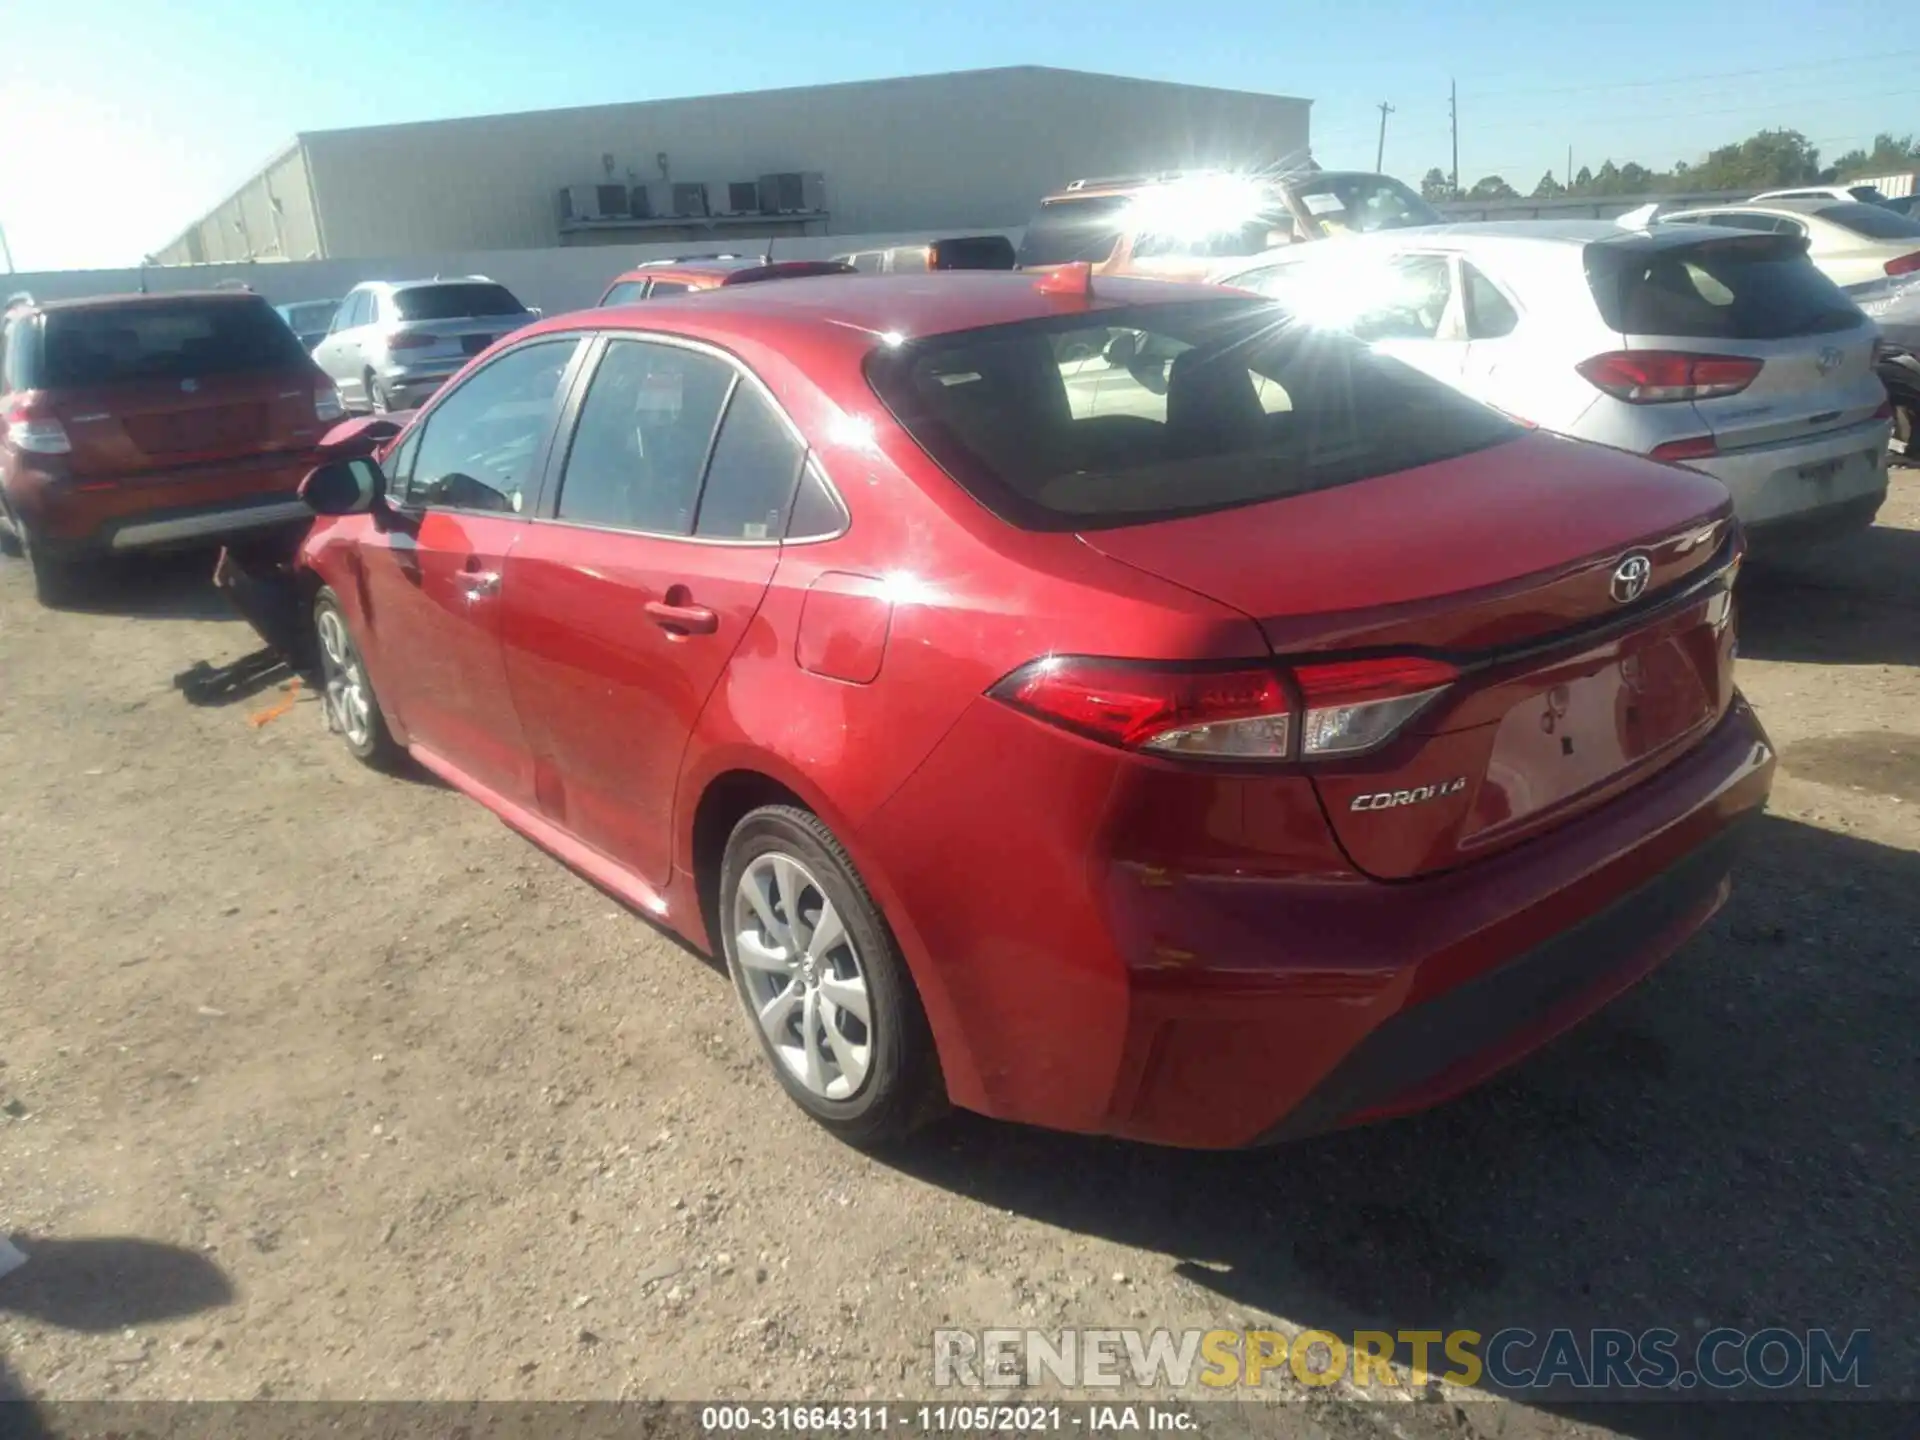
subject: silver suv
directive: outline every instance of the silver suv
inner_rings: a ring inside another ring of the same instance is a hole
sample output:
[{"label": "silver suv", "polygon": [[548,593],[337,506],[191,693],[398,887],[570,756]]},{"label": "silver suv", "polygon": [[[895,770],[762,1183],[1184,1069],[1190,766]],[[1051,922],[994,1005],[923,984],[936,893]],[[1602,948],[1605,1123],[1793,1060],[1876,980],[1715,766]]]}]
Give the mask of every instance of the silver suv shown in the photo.
[{"label": "silver suv", "polygon": [[473,356],[486,349],[496,339],[534,321],[539,313],[523,305],[507,288],[481,275],[398,282],[367,282],[353,288],[340,303],[327,334],[312,351],[313,358],[335,383],[344,402],[351,408],[380,412],[417,408]]},{"label": "silver suv", "polygon": [[1874,367],[1875,325],[1809,261],[1801,237],[1670,224],[1636,232],[1603,221],[1489,222],[1356,238],[1251,259],[1215,272],[1218,282],[1274,296],[1300,320],[1340,329],[1502,411],[1537,426],[1703,471],[1725,484],[1757,550],[1870,526],[1886,494],[1891,405]]}]

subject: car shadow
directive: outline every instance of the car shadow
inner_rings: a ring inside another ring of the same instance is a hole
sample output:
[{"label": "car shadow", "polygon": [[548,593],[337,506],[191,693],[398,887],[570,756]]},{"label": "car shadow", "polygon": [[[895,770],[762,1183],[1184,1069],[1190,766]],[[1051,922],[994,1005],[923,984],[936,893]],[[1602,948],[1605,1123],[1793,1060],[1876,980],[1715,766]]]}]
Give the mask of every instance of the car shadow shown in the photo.
[{"label": "car shadow", "polygon": [[[1711,1326],[1870,1329],[1873,1386],[1883,1396],[1920,1376],[1911,1272],[1920,1232],[1911,1198],[1920,1188],[1912,1101],[1920,1075],[1920,989],[1912,981],[1920,923],[1920,855],[1768,816],[1745,854],[1730,905],[1667,966],[1594,1019],[1483,1089],[1423,1116],[1258,1152],[1183,1152],[1052,1134],[960,1116],[887,1158],[926,1182],[1058,1226],[1157,1253],[1241,1324],[1249,1311],[1335,1332],[1569,1327],[1676,1330],[1681,1353]],[[1700,1405],[1641,1403],[1609,1408],[1608,1423],[1627,1436],[1658,1437],[1705,1434]],[[1735,1433],[1756,1437],[1809,1433],[1805,1414],[1743,1404]],[[1061,1323],[1109,1324],[1116,1317],[1091,1313]]]},{"label": "car shadow", "polygon": [[211,582],[218,550],[195,550],[150,555],[109,557],[90,566],[72,599],[60,608],[81,613],[153,619],[228,621],[239,618]]},{"label": "car shadow", "polygon": [[[283,654],[270,647],[263,647],[218,667],[203,660],[173,677],[173,685],[190,705],[201,707],[225,706],[250,698],[293,679],[296,673]],[[303,682],[310,683],[312,677],[302,676]]]},{"label": "car shadow", "polygon": [[1920,665],[1920,531],[1881,525],[1798,555],[1748,562],[1738,588],[1740,654],[1757,659],[1832,664]]}]

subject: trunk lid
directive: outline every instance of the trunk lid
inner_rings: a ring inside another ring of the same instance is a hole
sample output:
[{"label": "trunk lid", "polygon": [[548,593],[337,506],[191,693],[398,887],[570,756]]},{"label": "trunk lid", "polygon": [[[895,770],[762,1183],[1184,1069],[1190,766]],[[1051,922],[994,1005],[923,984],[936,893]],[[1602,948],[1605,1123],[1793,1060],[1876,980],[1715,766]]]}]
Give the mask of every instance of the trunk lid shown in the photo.
[{"label": "trunk lid", "polygon": [[[1355,865],[1375,877],[1399,879],[1452,867],[1534,835],[1645,778],[1706,734],[1732,699],[1731,561],[1735,546],[1726,491],[1711,478],[1541,434],[1488,450],[1322,492],[1151,525],[1082,532],[1081,541],[1104,554],[1234,607],[1258,622],[1277,656],[1294,660],[1408,652],[1444,658],[1461,674],[1380,751],[1308,766],[1333,830]],[[1642,588],[1616,585],[1616,574],[1630,558]]]}]

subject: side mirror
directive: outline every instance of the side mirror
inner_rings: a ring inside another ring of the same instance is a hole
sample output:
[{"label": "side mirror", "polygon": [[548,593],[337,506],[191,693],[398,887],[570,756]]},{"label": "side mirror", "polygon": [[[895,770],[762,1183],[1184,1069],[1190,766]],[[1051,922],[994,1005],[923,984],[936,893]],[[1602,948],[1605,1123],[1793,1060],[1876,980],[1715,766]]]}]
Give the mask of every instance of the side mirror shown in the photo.
[{"label": "side mirror", "polygon": [[1112,337],[1106,346],[1104,358],[1109,365],[1118,368],[1127,368],[1133,364],[1138,354],[1139,346],[1137,335],[1130,331],[1122,331]]},{"label": "side mirror", "polygon": [[299,487],[299,498],[318,515],[334,516],[369,512],[384,491],[384,477],[378,464],[371,459],[357,458],[325,463],[310,471]]}]

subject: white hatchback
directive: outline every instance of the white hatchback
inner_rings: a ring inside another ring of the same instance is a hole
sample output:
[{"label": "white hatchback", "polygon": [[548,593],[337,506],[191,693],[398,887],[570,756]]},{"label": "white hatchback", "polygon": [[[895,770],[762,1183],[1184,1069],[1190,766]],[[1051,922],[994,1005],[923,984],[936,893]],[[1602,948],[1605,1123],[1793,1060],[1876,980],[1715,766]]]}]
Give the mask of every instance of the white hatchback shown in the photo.
[{"label": "white hatchback", "polygon": [[1886,495],[1891,404],[1874,368],[1875,326],[1809,261],[1799,237],[1685,225],[1628,230],[1605,220],[1470,224],[1358,237],[1333,245],[1270,252],[1215,273],[1214,281],[1279,299],[1295,321],[1343,330],[1515,418],[1558,432],[1707,472],[1727,486],[1757,551],[1870,526]]}]

